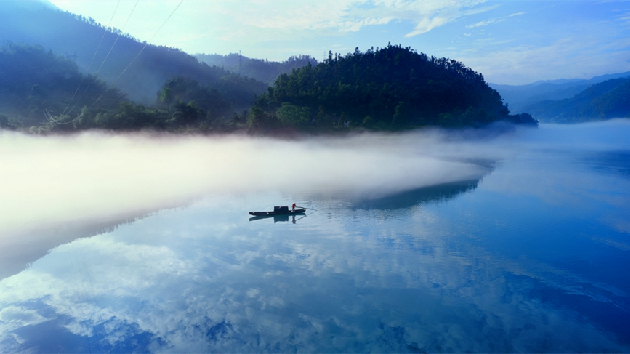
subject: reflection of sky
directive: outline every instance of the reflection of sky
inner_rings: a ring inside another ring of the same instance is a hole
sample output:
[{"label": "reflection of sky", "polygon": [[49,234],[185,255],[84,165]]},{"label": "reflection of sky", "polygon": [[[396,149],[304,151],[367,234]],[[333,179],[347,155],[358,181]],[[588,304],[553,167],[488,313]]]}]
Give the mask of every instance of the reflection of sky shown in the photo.
[{"label": "reflection of sky", "polygon": [[626,328],[630,315],[628,275],[630,242],[622,220],[629,220],[630,182],[625,176],[584,163],[583,154],[544,146],[504,161],[480,182],[443,198],[418,199],[418,204],[398,209],[381,204],[354,208],[351,202],[332,199],[298,203],[313,209],[295,223],[270,220],[249,221],[246,212],[305,198],[272,192],[238,197],[212,197],[182,209],[164,210],[93,237],[81,239],[56,247],[19,274],[0,280],[0,352],[135,352],[281,352],[298,351],[321,352],[465,352],[571,352],[630,351],[630,333]]},{"label": "reflection of sky", "polygon": [[[249,222],[243,211],[271,196],[207,200],[182,210],[169,210],[117,228],[111,232],[58,247],[23,272],[0,282],[0,347],[4,353],[30,348],[37,351],[83,351],[223,352],[354,351],[528,351],[628,351],[587,316],[570,306],[559,306],[556,301],[587,296],[594,308],[628,296],[614,284],[597,284],[570,271],[533,259],[505,256],[474,237],[499,237],[492,229],[476,230],[474,223],[461,212],[461,220],[448,214],[478,195],[473,193],[452,201],[410,208],[402,218],[380,218],[381,210],[320,209],[296,223]],[[505,232],[519,225],[519,220],[506,220]],[[480,194],[493,194],[482,190],[487,182],[482,183]]]}]

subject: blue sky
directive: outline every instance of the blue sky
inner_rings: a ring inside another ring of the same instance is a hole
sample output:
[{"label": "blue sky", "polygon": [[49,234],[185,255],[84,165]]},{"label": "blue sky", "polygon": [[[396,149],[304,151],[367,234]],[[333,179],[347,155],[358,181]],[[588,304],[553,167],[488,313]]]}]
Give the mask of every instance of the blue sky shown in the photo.
[{"label": "blue sky", "polygon": [[[244,56],[280,61],[297,54],[309,54],[320,60],[330,51],[346,54],[357,47],[361,50],[386,46],[388,42],[410,47],[430,55],[455,59],[483,74],[488,82],[504,84],[525,84],[540,80],[587,78],[603,74],[630,71],[630,1],[612,0],[531,0],[497,1],[473,0],[254,0],[183,0],[153,0],[49,0],[62,9],[93,18],[98,22],[118,28],[141,40],[160,45],[179,48],[189,53],[226,54],[241,51]],[[172,12],[173,14],[162,29],[157,31]]]}]

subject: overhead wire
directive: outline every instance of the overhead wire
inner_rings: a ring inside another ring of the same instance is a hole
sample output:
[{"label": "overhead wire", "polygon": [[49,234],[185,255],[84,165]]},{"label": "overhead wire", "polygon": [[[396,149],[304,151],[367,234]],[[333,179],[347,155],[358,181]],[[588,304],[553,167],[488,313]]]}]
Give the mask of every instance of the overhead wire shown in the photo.
[{"label": "overhead wire", "polygon": [[[108,31],[108,28],[110,28],[114,17],[117,12],[121,0],[118,1],[107,25],[103,30],[103,34],[97,47],[93,54],[89,64],[85,72],[89,72],[90,69]],[[84,81],[86,76],[82,74],[81,80],[78,86],[68,104],[60,116],[63,117],[70,106],[80,89]],[[75,108],[77,103],[76,103],[69,112],[68,110],[68,115]],[[51,118],[50,117],[49,120],[57,121]],[[85,94],[85,90],[81,96],[81,97]]]},{"label": "overhead wire", "polygon": [[150,38],[136,55],[129,63],[121,73],[110,85],[103,93],[100,97],[95,100],[95,102],[89,107],[91,108],[107,93],[124,74],[132,64],[136,60],[149,44],[161,30],[180,7],[185,0],[181,0],[178,4],[169,15],[161,25],[156,31]]},{"label": "overhead wire", "polygon": [[134,5],[122,28],[118,34],[115,40],[103,61],[99,67],[99,69],[94,74],[98,74],[105,63],[106,62],[114,47],[118,41],[121,35],[124,31],[139,2],[141,0],[137,0]]},{"label": "overhead wire", "polygon": [[[106,62],[122,34],[125,30],[129,21],[133,14],[140,0],[136,0],[136,1],[123,26],[118,33],[116,38],[102,62],[97,70],[94,74],[95,76],[98,75]],[[91,84],[91,82],[85,89],[80,97],[83,97],[89,88]],[[72,112],[78,103],[79,100],[77,100],[72,108],[68,113]],[[119,4],[121,0],[119,0],[117,4],[116,8],[117,10]],[[113,14],[110,20],[110,25],[113,18]],[[101,42],[106,34],[104,33]]]}]

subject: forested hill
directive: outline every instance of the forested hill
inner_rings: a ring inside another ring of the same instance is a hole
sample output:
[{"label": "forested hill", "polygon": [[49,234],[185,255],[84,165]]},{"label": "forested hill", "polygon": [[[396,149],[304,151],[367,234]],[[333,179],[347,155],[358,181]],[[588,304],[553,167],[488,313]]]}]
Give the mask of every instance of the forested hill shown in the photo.
[{"label": "forested hill", "polygon": [[5,129],[36,133],[67,132],[91,129],[121,130],[126,131],[142,130],[180,132],[214,133],[229,132],[240,128],[239,123],[246,119],[231,112],[230,102],[220,93],[191,79],[178,77],[168,81],[160,92],[160,101],[151,107],[130,103],[123,93],[93,76],[80,73],[74,62],[40,46],[10,43],[0,48],[0,130]]},{"label": "forested hill", "polygon": [[[155,104],[157,93],[166,82],[174,77],[192,77],[202,85],[215,89],[228,99],[234,111],[240,111],[249,107],[255,96],[265,91],[267,87],[265,83],[238,75],[221,68],[199,63],[196,58],[177,49],[149,45],[143,50],[146,44],[114,28],[106,28],[89,18],[85,18],[61,11],[42,1],[2,0],[0,4],[0,42],[24,43],[31,45],[39,45],[60,55],[64,55],[77,63],[79,70],[85,73],[92,62],[89,73],[99,72],[97,77],[109,83],[113,83],[132,100],[144,104]],[[111,52],[106,62],[99,68],[111,48]],[[140,16],[146,16],[151,14],[136,14]]]},{"label": "forested hill", "polygon": [[598,84],[593,85],[571,98],[553,101],[549,100],[526,106],[525,109],[542,122],[549,123],[576,123],[588,121],[609,119],[614,118],[630,118],[630,78],[608,80]]},{"label": "forested hill", "polygon": [[[85,111],[84,107],[92,107],[96,110],[105,111],[116,110],[125,99],[124,95],[115,88],[110,88],[103,82],[91,76],[84,75],[79,72],[75,63],[57,55],[39,46],[31,46],[10,44],[0,48],[0,128],[11,129],[46,126],[59,120],[59,116],[66,116],[79,117]],[[65,120],[61,125],[65,128],[71,128]]]},{"label": "forested hill", "polygon": [[316,66],[317,62],[313,57],[306,55],[301,55],[293,56],[282,62],[276,62],[259,59],[249,58],[235,53],[227,55],[211,54],[197,54],[196,58],[200,61],[212,66],[217,66],[229,71],[261,81],[271,86],[275,81],[278,76],[284,73],[289,73],[294,69],[300,68],[309,64]]},{"label": "forested hill", "polygon": [[305,130],[322,130],[361,126],[367,129],[380,130],[394,130],[428,126],[456,127],[465,126],[482,126],[498,120],[510,120],[521,123],[537,124],[528,114],[511,116],[498,93],[487,85],[482,75],[466,67],[462,63],[444,58],[431,57],[408,48],[390,45],[381,49],[370,49],[364,53],[358,50],[345,56],[329,54],[328,60],[316,66],[309,65],[293,71],[290,75],[282,74],[272,87],[256,101],[248,122],[251,128],[260,130],[289,127]]}]

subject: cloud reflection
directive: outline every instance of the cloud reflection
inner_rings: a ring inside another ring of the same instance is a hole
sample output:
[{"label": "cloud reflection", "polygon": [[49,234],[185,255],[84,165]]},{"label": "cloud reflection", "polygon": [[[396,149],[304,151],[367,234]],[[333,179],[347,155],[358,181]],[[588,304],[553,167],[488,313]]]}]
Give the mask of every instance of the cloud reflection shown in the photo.
[{"label": "cloud reflection", "polygon": [[[530,291],[576,289],[582,281],[543,264],[500,258],[454,236],[449,229],[438,225],[451,222],[427,210],[416,210],[404,220],[389,224],[366,216],[359,221],[313,213],[312,225],[297,229],[289,223],[272,229],[260,223],[232,223],[236,202],[219,198],[178,211],[163,211],[138,222],[121,226],[116,231],[62,245],[18,275],[0,281],[0,301],[11,318],[45,320],[56,333],[76,336],[67,346],[89,339],[92,350],[115,350],[163,352],[283,352],[296,351],[323,352],[403,352],[414,351],[479,352],[624,351],[628,349],[575,313],[565,308],[557,308],[530,295]],[[37,326],[23,326],[19,333],[1,313],[0,348],[28,349]]]},{"label": "cloud reflection", "polygon": [[181,205],[210,194],[241,195],[269,190],[301,195],[344,196],[355,198],[376,198],[406,190],[443,183],[480,178],[489,171],[488,167],[464,159],[460,156],[436,156],[434,152],[444,147],[466,146],[465,139],[446,141],[443,133],[427,132],[397,136],[370,134],[351,137],[286,141],[257,138],[233,137],[182,137],[133,134],[113,135],[102,133],[42,137],[3,132],[0,136],[0,232],[0,258],[4,263],[0,278],[14,273],[13,265],[32,262],[55,246],[79,237],[92,235],[122,222],[163,208]]}]

